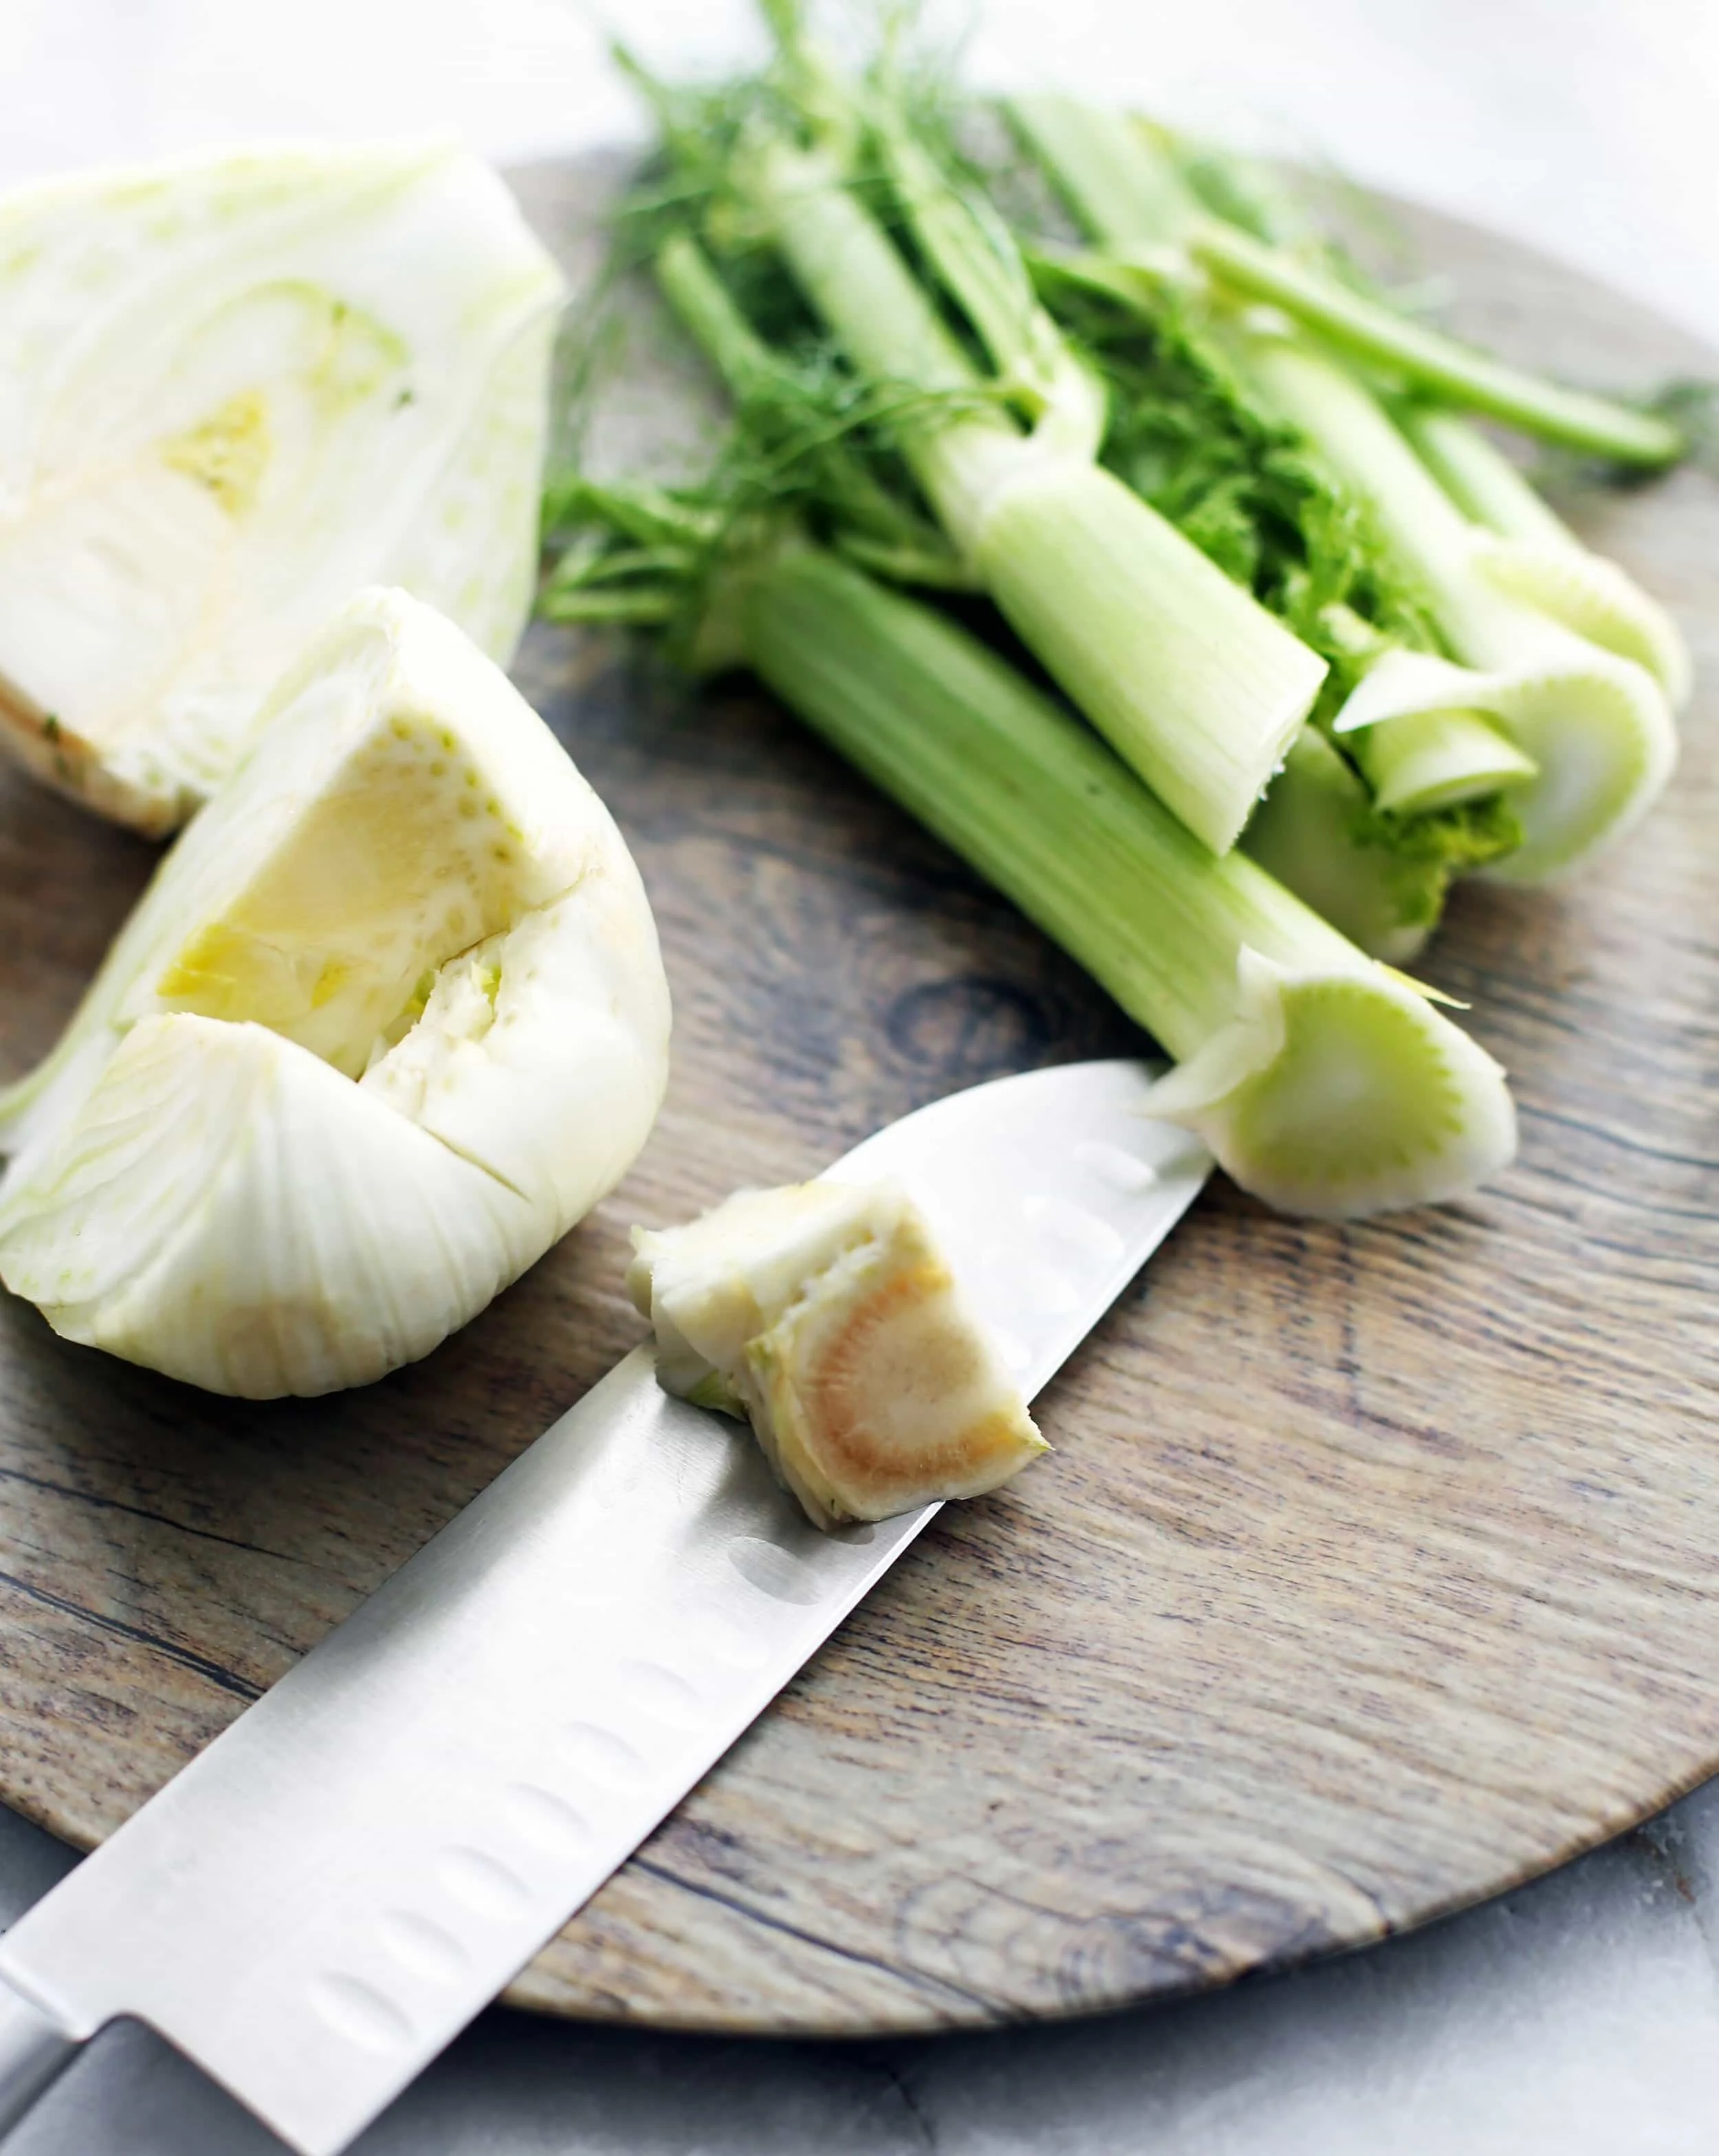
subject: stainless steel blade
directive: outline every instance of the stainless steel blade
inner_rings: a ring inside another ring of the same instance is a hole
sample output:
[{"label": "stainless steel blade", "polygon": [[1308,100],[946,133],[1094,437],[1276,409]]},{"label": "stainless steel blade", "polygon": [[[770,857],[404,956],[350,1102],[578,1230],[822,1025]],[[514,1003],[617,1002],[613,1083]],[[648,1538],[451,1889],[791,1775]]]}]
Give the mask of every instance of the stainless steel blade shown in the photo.
[{"label": "stainless steel blade", "polygon": [[[305,2156],[336,2156],[567,1920],[744,1731],[937,1509],[829,1537],[813,1531],[773,1484],[748,1433],[662,1394],[644,1348],[629,1357],[391,1579],[0,1941],[0,1978],[74,2039],[130,2014],[176,2043]],[[935,1103],[865,1142],[830,1172],[851,1180],[897,1175],[913,1190],[1030,1394],[1044,1386],[1190,1204],[1210,1163],[1183,1133],[1145,1119],[1146,1065],[1110,1061],[1006,1079]],[[23,2015],[15,2041],[40,2062],[39,2030]]]}]

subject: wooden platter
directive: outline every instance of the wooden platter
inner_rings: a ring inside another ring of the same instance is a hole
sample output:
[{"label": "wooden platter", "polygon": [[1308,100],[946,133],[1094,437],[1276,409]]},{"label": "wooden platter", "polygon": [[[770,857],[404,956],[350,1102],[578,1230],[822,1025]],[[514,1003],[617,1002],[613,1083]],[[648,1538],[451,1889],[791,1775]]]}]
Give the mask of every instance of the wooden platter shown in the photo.
[{"label": "wooden platter", "polygon": [[[1681,613],[1706,672],[1675,794],[1645,830],[1567,892],[1465,889],[1427,967],[1512,1071],[1523,1121],[1521,1164],[1475,1204],[1345,1229],[1287,1222],[1216,1186],[1041,1404],[1059,1455],[993,1501],[949,1511],[772,1712],[512,1989],[516,2002],[570,2015],[729,2030],[899,2030],[1075,2011],[1173,1994],[1379,1936],[1519,1881],[1629,1825],[1719,1767],[1719,487],[1691,474],[1583,506],[1582,521]],[[626,1224],[677,1218],[741,1183],[808,1174],[885,1119],[982,1077],[1139,1045],[1098,991],[950,857],[768,705],[744,690],[700,700],[613,644],[534,630],[518,676],[619,816],[653,891],[677,1004],[676,1075],[659,1131],[623,1190],[467,1332],[418,1367],[344,1399],[255,1406],[215,1400],[57,1341],[28,1306],[0,1297],[0,1798],[82,1845],[110,1830],[521,1450],[637,1336],[618,1288]],[[48,1046],[149,867],[148,852],[7,771],[0,773],[0,1070],[16,1072]],[[1719,370],[1713,356],[1557,266],[1441,219],[1409,218],[1424,260],[1459,279],[1468,326],[1504,349],[1600,382]],[[594,180],[569,167],[521,176],[531,213],[571,259],[589,262]]]}]

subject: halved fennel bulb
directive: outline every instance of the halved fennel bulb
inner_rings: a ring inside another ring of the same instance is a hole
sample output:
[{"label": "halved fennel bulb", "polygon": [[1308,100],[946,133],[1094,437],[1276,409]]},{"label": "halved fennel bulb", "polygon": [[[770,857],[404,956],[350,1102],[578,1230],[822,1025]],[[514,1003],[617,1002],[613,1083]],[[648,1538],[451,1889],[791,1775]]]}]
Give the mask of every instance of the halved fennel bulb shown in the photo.
[{"label": "halved fennel bulb", "polygon": [[356,589],[396,583],[441,608],[498,661],[510,658],[531,602],[551,345],[564,285],[498,177],[457,146],[298,147],[74,175],[0,196],[0,739],[43,778],[103,814],[154,834],[175,829],[235,766],[264,697],[290,658]]},{"label": "halved fennel bulb", "polygon": [[428,1352],[528,1266],[618,1182],[649,1135],[665,1081],[670,1006],[651,914],[633,860],[603,805],[505,675],[449,622],[403,593],[372,591],[351,602],[275,690],[254,750],[163,860],[54,1055],[0,1100],[0,1145],[13,1155],[0,1190],[0,1278],[64,1335],[216,1391],[259,1398],[360,1384]]},{"label": "halved fennel bulb", "polygon": [[899,1184],[822,1182],[738,1194],[689,1225],[659,1232],[636,1229],[628,1291],[656,1331],[659,1378],[667,1390],[750,1420],[773,1470],[818,1527],[884,1518],[938,1499],[975,1496],[996,1487],[1047,1450],[997,1351],[951,1276],[918,1210]]}]

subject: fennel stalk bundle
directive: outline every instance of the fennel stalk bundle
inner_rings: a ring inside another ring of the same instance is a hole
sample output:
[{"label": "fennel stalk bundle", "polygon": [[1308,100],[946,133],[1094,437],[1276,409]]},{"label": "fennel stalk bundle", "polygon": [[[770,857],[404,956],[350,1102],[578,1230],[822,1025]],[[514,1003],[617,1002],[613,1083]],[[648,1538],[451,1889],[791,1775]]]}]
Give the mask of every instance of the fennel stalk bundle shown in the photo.
[{"label": "fennel stalk bundle", "polygon": [[894,41],[860,74],[843,73],[779,0],[775,63],[741,83],[684,90],[639,77],[659,125],[659,150],[621,217],[619,244],[656,282],[732,399],[732,431],[710,470],[678,487],[564,474],[545,503],[553,560],[539,603],[550,618],[651,628],[701,672],[742,664],[1058,939],[1178,1060],[1155,1106],[1200,1132],[1236,1181],[1288,1211],[1343,1216],[1461,1195],[1511,1158],[1515,1122],[1502,1072],[1400,966],[1425,943],[1454,876],[1480,873],[1531,883],[1573,871],[1637,822],[1670,775],[1688,663],[1670,619],[1615,567],[1589,554],[1464,413],[1479,412],[1593,455],[1658,468],[1681,453],[1666,418],[1522,374],[1396,313],[1326,248],[1280,239],[1247,211],[1241,172],[1129,117],[1032,98],[1009,108],[1014,153],[967,148],[959,103],[912,71]]}]

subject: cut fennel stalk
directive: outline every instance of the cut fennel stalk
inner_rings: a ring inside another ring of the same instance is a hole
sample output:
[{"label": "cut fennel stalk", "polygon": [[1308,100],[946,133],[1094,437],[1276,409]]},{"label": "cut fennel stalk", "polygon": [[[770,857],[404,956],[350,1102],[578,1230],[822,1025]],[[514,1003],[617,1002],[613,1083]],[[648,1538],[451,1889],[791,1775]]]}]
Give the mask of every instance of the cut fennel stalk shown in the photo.
[{"label": "cut fennel stalk", "polygon": [[981,375],[946,325],[937,305],[829,153],[777,140],[752,150],[737,175],[749,209],[763,220],[806,297],[866,380],[920,400],[897,427],[902,453],[954,545],[1021,637],[1080,706],[1191,829],[1219,852],[1230,846],[1317,693],[1325,665],[1094,459],[1103,418],[1094,384],[1054,349],[1041,356],[1049,374],[1024,384],[1037,408],[1030,433],[1004,406],[1009,382]]},{"label": "cut fennel stalk", "polygon": [[716,602],[736,615],[721,640],[737,639],[761,677],[815,729],[1005,892],[1162,1043],[1182,1065],[1154,1093],[1154,1111],[1196,1130],[1236,1182],[1281,1209],[1317,1216],[1348,1217],[1464,1194],[1502,1168],[1514,1154],[1514,1115],[1500,1067],[1412,986],[1369,959],[1247,857],[1212,855],[1101,742],[962,629],[819,550],[788,542],[737,568]]},{"label": "cut fennel stalk", "polygon": [[[1308,450],[1292,427],[1248,388],[1208,317],[1166,288],[1149,287],[1090,258],[1039,258],[1038,264],[1059,308],[1090,342],[1109,386],[1112,419],[1105,453],[1113,469],[1331,663],[1320,716],[1329,716],[1370,665],[1399,645],[1423,649],[1432,639],[1424,611],[1388,559],[1369,516]],[[1422,819],[1495,797],[1535,776],[1535,765],[1490,718],[1460,705],[1356,735],[1347,753],[1368,780],[1373,804],[1398,819]],[[1495,853],[1506,843],[1504,821],[1493,814]]]},{"label": "cut fennel stalk", "polygon": [[[1424,654],[1393,653],[1372,672],[1336,722],[1340,733],[1365,726],[1420,724],[1425,714],[1471,702],[1497,717],[1538,768],[1538,777],[1515,789],[1511,803],[1523,831],[1519,849],[1487,872],[1514,881],[1540,882],[1563,873],[1630,829],[1661,792],[1676,762],[1676,736],[1661,685],[1641,665],[1578,634],[1541,597],[1521,565],[1533,552],[1529,542],[1491,536],[1470,523],[1373,398],[1338,367],[1296,341],[1260,328],[1246,338],[1247,364],[1268,394],[1373,511],[1405,572],[1426,595],[1441,632],[1460,667]],[[1543,548],[1541,591],[1589,589],[1578,558],[1560,583],[1559,549]]]},{"label": "cut fennel stalk", "polygon": [[668,1001],[649,911],[631,859],[603,806],[503,674],[450,624],[400,592],[355,599],[276,687],[255,749],[165,858],[54,1055],[0,1100],[0,1146],[13,1156],[0,1189],[0,1277],[67,1336],[217,1391],[259,1397],[360,1384],[427,1352],[525,1269],[617,1182],[649,1133],[666,1073]]},{"label": "cut fennel stalk", "polygon": [[[1166,285],[1198,279],[1198,267],[1185,249],[1188,237],[1204,219],[1199,204],[1171,162],[1127,116],[1053,96],[1014,100],[1008,109],[1018,129],[1090,234],[1121,252],[1117,259],[1067,265],[1065,271],[1152,319]],[[1409,817],[1486,798],[1535,776],[1532,757],[1458,692],[1439,708],[1397,713],[1388,734],[1347,744],[1381,808]]]},{"label": "cut fennel stalk", "polygon": [[[1486,872],[1527,883],[1561,875],[1630,827],[1662,788],[1675,761],[1675,734],[1660,688],[1639,665],[1577,632],[1577,622],[1616,645],[1650,649],[1675,689],[1681,646],[1664,615],[1610,564],[1596,564],[1543,511],[1537,519],[1496,458],[1467,430],[1428,423],[1512,529],[1486,533],[1469,522],[1394,427],[1370,390],[1290,328],[1239,320],[1231,326],[1245,370],[1352,492],[1368,505],[1409,583],[1424,598],[1444,640],[1464,667],[1414,650],[1387,649],[1335,723],[1384,802],[1429,807],[1485,776],[1500,729],[1536,772],[1511,779],[1510,805],[1522,829],[1521,845]],[[1178,244],[1194,212],[1162,209],[1178,178],[1140,130],[1117,114],[1094,115],[1093,129],[1106,146],[1101,159],[1060,124],[1047,130],[1030,100],[1017,112],[1029,139],[1038,141],[1076,208],[1103,239]],[[1148,214],[1181,218],[1176,229],[1143,229]],[[1142,305],[1162,265],[1145,275]]]},{"label": "cut fennel stalk", "polygon": [[[1494,815],[1465,814],[1399,827],[1378,817],[1361,783],[1341,757],[1304,727],[1249,824],[1244,841],[1258,859],[1369,954],[1399,963],[1415,955],[1436,923],[1450,875],[1508,847],[1514,829]],[[942,562],[925,561],[922,546],[872,545],[872,535],[887,529],[873,502],[883,493],[843,435],[834,440],[843,469],[833,474],[823,444],[843,416],[800,378],[756,334],[699,246],[679,233],[659,250],[655,266],[662,291],[736,399],[739,441],[758,440],[770,459],[792,450],[794,433],[813,441],[824,534],[831,545],[894,580],[946,583]],[[583,507],[617,531],[663,549],[595,547],[588,530],[551,575],[541,603],[552,619],[672,623],[685,613],[681,598],[637,580],[672,557],[687,575],[698,551],[718,541],[726,521],[713,507],[669,500],[636,486],[618,497],[582,482],[552,490],[551,521]],[[695,660],[707,668],[747,660],[727,611],[706,615],[693,640]],[[883,516],[896,514],[892,496],[882,496]]]},{"label": "cut fennel stalk", "polygon": [[[1450,877],[1469,863],[1463,854],[1462,829],[1442,824],[1386,827],[1355,771],[1317,729],[1304,726],[1243,836],[1243,850],[1367,954],[1394,965],[1405,964],[1419,952],[1439,921]],[[1476,849],[1488,860],[1495,852],[1483,829]]]},{"label": "cut fennel stalk", "polygon": [[1470,424],[1454,414],[1411,406],[1399,414],[1404,433],[1448,494],[1475,523],[1494,536],[1494,543],[1475,542],[1490,580],[1597,645],[1641,665],[1658,681],[1674,713],[1687,705],[1693,686],[1693,665],[1687,645],[1670,615],[1617,564],[1587,548],[1511,462]]},{"label": "cut fennel stalk", "polygon": [[157,167],[53,178],[1,196],[0,200],[0,739],[44,778],[102,813],[152,834],[172,829],[239,761],[262,700],[294,653],[357,588],[373,582],[402,585],[444,611],[496,660],[509,659],[531,607],[551,343],[563,284],[496,175],[457,147],[415,146],[197,156]]}]

